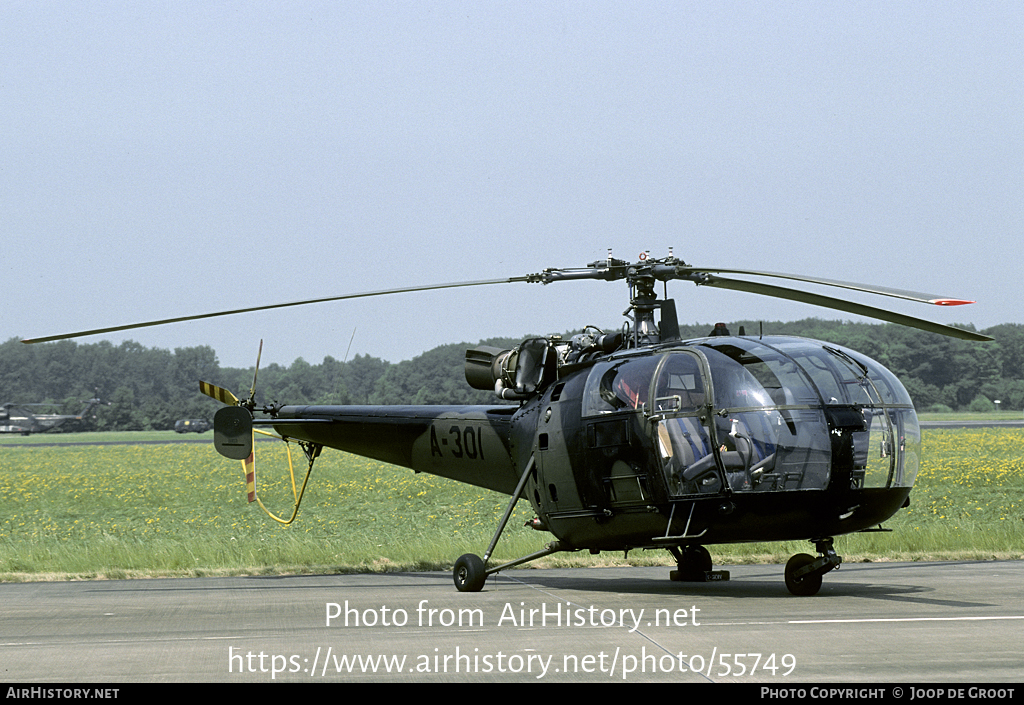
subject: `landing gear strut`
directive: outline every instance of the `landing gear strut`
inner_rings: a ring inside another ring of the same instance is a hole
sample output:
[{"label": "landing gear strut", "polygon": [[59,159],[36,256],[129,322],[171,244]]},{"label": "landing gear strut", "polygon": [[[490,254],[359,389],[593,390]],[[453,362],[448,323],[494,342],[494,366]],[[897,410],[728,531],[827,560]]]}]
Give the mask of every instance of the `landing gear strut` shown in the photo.
[{"label": "landing gear strut", "polygon": [[557,541],[550,543],[542,550],[521,558],[490,568],[486,567],[487,562],[493,552],[499,538],[505,528],[515,506],[522,494],[529,479],[535,468],[533,458],[531,458],[509,503],[486,552],[482,558],[474,554],[465,554],[456,561],[453,571],[453,579],[458,592],[476,592],[482,589],[488,576],[508,568],[559,552],[576,550]]},{"label": "landing gear strut", "polygon": [[833,547],[833,537],[828,537],[814,541],[819,556],[817,560],[808,554],[795,554],[787,563],[785,570],[785,582],[788,589],[792,594],[800,596],[813,596],[820,590],[822,582],[822,576],[831,570],[839,568],[843,559],[837,555]]}]

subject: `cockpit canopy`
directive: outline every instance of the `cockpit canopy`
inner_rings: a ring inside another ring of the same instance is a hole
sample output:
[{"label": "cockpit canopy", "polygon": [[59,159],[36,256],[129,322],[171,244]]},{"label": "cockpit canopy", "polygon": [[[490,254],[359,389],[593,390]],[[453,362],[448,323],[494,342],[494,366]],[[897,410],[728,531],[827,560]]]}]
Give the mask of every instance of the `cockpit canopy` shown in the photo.
[{"label": "cockpit canopy", "polygon": [[[761,339],[731,338],[711,338],[693,342],[693,347],[706,359],[714,389],[714,405],[717,409],[844,405],[913,407],[912,401],[900,381],[879,363],[861,354],[841,347],[799,338],[772,337]],[[631,357],[596,364],[585,400],[585,415],[638,407],[655,397],[656,409],[675,401],[679,408],[695,408],[706,404],[706,389],[698,356],[686,352],[657,356]],[[656,370],[659,374],[657,387],[651,388]]]},{"label": "cockpit canopy", "polygon": [[[784,337],[747,338],[715,337],[693,341],[660,354],[627,356],[594,364],[582,398],[584,417],[640,410],[658,426],[666,462],[676,464],[677,494],[721,490],[727,484],[736,490],[823,489],[837,472],[849,473],[852,487],[911,486],[917,471],[920,433],[911,399],[898,379],[879,363],[851,350],[809,339]],[[710,456],[717,456],[718,477],[694,485],[693,468],[711,466]]]}]

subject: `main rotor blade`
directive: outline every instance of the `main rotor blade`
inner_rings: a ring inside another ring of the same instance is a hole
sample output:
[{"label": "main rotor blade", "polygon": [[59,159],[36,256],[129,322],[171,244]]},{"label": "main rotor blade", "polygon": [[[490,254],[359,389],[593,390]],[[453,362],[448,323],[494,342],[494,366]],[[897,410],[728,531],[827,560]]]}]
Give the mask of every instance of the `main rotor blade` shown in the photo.
[{"label": "main rotor blade", "polygon": [[905,299],[917,302],[946,306],[962,305],[976,303],[973,301],[946,297],[899,289],[813,277],[774,272],[719,268],[690,267],[688,265],[679,269],[691,272],[736,274],[786,279],[843,288],[870,293]]},{"label": "main rotor blade", "polygon": [[404,293],[443,289],[529,281],[529,277],[513,277],[511,278],[460,282],[399,288],[350,294],[283,303],[164,319],[152,321],[107,327],[64,334],[26,339],[21,342],[28,344],[40,343],[93,335],[109,333],[168,324],[238,314],[311,304],[400,293]]},{"label": "main rotor blade", "polygon": [[728,279],[709,275],[702,285],[753,293],[802,302],[895,323],[955,338],[974,341],[987,341],[993,338],[978,333],[901,314],[853,302],[813,293],[790,289],[767,284]]}]

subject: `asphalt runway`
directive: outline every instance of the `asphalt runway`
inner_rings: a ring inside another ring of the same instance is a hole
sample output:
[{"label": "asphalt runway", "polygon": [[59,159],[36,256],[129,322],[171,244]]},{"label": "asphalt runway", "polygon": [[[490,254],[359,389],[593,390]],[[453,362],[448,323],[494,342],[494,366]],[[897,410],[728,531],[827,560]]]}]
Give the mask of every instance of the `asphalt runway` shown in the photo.
[{"label": "asphalt runway", "polygon": [[825,576],[822,592],[813,597],[791,597],[784,585],[781,565],[728,566],[730,581],[698,584],[669,582],[667,568],[624,568],[512,570],[490,578],[481,593],[457,593],[448,572],[1,584],[0,677],[6,683],[303,682],[612,682],[756,683],[783,686],[801,683],[874,683],[892,686],[927,683],[1013,684],[1024,680],[1024,562],[851,563]]}]

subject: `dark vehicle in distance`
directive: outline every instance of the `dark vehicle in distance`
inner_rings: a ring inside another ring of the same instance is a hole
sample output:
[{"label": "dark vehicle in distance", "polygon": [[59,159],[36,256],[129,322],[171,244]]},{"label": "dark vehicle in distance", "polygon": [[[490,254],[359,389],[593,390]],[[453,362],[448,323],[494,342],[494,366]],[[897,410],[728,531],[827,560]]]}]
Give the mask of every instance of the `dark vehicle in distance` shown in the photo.
[{"label": "dark vehicle in distance", "polygon": [[212,424],[208,421],[204,419],[184,419],[176,421],[174,428],[175,432],[180,433],[188,433],[192,432],[199,433],[204,433],[212,428]]}]

